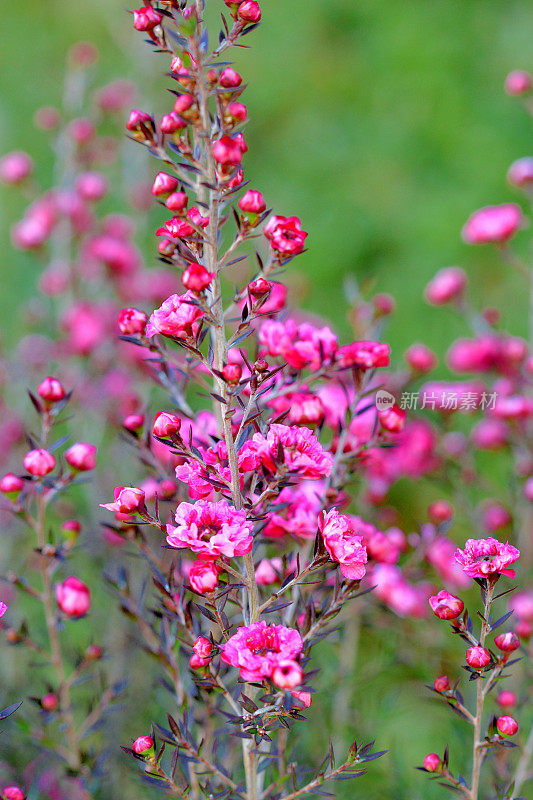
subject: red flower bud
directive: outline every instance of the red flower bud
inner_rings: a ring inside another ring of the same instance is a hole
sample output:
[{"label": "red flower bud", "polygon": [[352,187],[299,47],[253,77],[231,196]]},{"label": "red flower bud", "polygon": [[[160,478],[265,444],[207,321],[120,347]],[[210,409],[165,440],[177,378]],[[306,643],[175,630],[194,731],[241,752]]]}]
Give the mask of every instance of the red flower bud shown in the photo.
[{"label": "red flower bud", "polygon": [[505,81],[505,90],[509,95],[516,96],[529,92],[533,84],[532,76],[528,72],[521,70],[515,70],[508,74]]},{"label": "red flower bud", "polygon": [[140,414],[130,414],[124,418],[122,423],[123,427],[130,431],[134,432],[141,430],[144,424],[145,420],[144,415]]},{"label": "red flower bud", "polygon": [[464,608],[464,602],[459,598],[451,594],[445,590],[441,590],[438,594],[429,598],[429,603],[435,615],[441,619],[446,620],[450,620],[455,619],[460,616]]},{"label": "red flower bud", "polygon": [[57,605],[66,617],[78,618],[87,614],[91,605],[91,597],[89,587],[75,576],[69,576],[63,583],[56,585],[55,593]]},{"label": "red flower bud", "polygon": [[54,693],[49,693],[44,695],[41,699],[41,706],[44,710],[49,711],[54,711],[58,707],[59,703],[58,697]]},{"label": "red flower bud", "polygon": [[176,98],[174,105],[174,111],[179,114],[183,114],[189,110],[193,106],[195,102],[195,98],[189,94],[182,94]]},{"label": "red flower bud", "polygon": [[238,122],[243,122],[247,117],[247,106],[239,102],[234,102],[227,105],[227,114],[233,121]]},{"label": "red flower bud", "polygon": [[171,134],[176,132],[181,129],[185,128],[188,123],[175,112],[173,111],[168,114],[163,116],[161,120],[161,131],[166,134]]},{"label": "red flower bud", "polygon": [[118,318],[118,325],[120,332],[124,335],[144,334],[147,322],[148,322],[148,317],[144,312],[134,308],[125,308],[120,311]]},{"label": "red flower bud", "polygon": [[179,181],[174,177],[160,171],[155,178],[151,190],[152,194],[157,197],[167,196],[175,192],[179,185]]},{"label": "red flower bud", "polygon": [[29,155],[23,151],[17,151],[6,154],[0,161],[0,181],[6,184],[12,185],[16,185],[22,182],[31,174],[33,167],[33,162]]},{"label": "red flower bud", "polygon": [[18,786],[12,785],[5,787],[2,791],[2,796],[3,800],[25,800],[25,794]]},{"label": "red flower bud", "polygon": [[134,22],[134,28],[139,31],[143,32],[150,31],[161,23],[163,16],[150,6],[145,6],[133,12]]},{"label": "red flower bud", "polygon": [[435,679],[434,683],[434,687],[437,692],[445,692],[450,688],[450,684],[449,680],[447,676],[440,676]]},{"label": "red flower bud", "polygon": [[466,650],[466,662],[472,667],[478,669],[485,667],[491,662],[491,656],[487,649],[480,646],[472,646]]},{"label": "red flower bud", "polygon": [[207,270],[203,265],[196,263],[191,263],[182,276],[182,282],[185,287],[186,288],[194,292],[202,292],[211,284],[214,274],[207,271]]},{"label": "red flower bud", "polygon": [[440,763],[440,757],[434,753],[429,753],[424,759],[423,765],[425,769],[429,772],[435,772],[439,769]]},{"label": "red flower bud", "polygon": [[231,67],[226,67],[223,71],[220,76],[219,82],[222,87],[227,88],[235,88],[241,85],[242,81],[242,77]]},{"label": "red flower bud", "polygon": [[188,203],[188,197],[186,193],[182,191],[177,191],[169,195],[165,203],[166,207],[170,210],[175,212],[183,211],[187,207]]},{"label": "red flower bud", "polygon": [[141,489],[134,487],[116,487],[114,491],[114,502],[107,504],[100,504],[102,508],[123,514],[131,514],[135,512],[145,512],[145,493]]},{"label": "red flower bud", "polygon": [[238,141],[226,135],[222,137],[213,144],[213,156],[217,162],[224,166],[233,165],[238,165],[241,163],[243,154],[241,146]]},{"label": "red flower bud", "polygon": [[497,729],[500,734],[504,736],[511,736],[517,733],[518,729],[518,724],[514,718],[509,716],[502,716],[497,719],[496,724]]},{"label": "red flower bud", "polygon": [[0,491],[7,495],[18,495],[22,490],[24,486],[24,481],[19,477],[11,473],[6,473],[0,480]]},{"label": "red flower bud", "polygon": [[54,456],[46,450],[42,449],[36,449],[27,453],[23,461],[25,469],[32,475],[36,477],[43,477],[53,471],[56,465],[56,461]]},{"label": "red flower bud", "polygon": [[147,754],[152,751],[154,747],[154,743],[153,739],[149,736],[139,736],[134,742],[132,746],[133,751],[140,755]]},{"label": "red flower bud", "polygon": [[64,399],[66,395],[66,391],[61,383],[58,379],[51,377],[47,377],[42,381],[37,390],[40,397],[48,403],[58,402]]},{"label": "red flower bud", "polygon": [[143,125],[151,129],[153,124],[151,116],[145,112],[135,109],[130,112],[128,121],[126,125],[127,130],[134,132],[140,131],[141,125]]},{"label": "red flower bud", "polygon": [[238,15],[243,21],[256,23],[260,21],[261,17],[261,10],[259,4],[254,0],[246,0],[238,6]]},{"label": "red flower bud", "polygon": [[229,384],[234,386],[238,384],[241,378],[242,374],[242,367],[237,364],[226,364],[223,369],[222,372],[224,380]]},{"label": "red flower bud", "polygon": [[423,344],[415,343],[407,350],[404,357],[408,365],[414,370],[418,372],[425,373],[430,371],[437,365],[437,358],[431,350]]},{"label": "red flower bud", "polygon": [[270,292],[272,287],[272,283],[263,278],[259,278],[256,280],[251,282],[248,287],[250,293],[254,298],[258,299],[263,297]]},{"label": "red flower bud", "polygon": [[515,706],[518,702],[518,697],[514,691],[508,690],[502,690],[498,695],[496,699],[499,705],[503,708],[509,708]]},{"label": "red flower bud", "polygon": [[88,471],[96,468],[96,460],[97,446],[83,442],[79,442],[72,445],[64,454],[66,462],[74,469],[80,471]]},{"label": "red flower bud", "polygon": [[312,701],[312,696],[310,692],[303,691],[299,690],[291,690],[290,695],[294,697],[301,702],[304,708],[310,708]]},{"label": "red flower bud", "polygon": [[219,582],[219,571],[216,565],[212,562],[207,562],[200,560],[196,560],[191,567],[188,578],[191,586],[193,590],[200,594],[211,592],[215,589]]},{"label": "red flower bud", "polygon": [[181,418],[170,412],[159,412],[154,420],[153,429],[154,435],[160,438],[165,438],[180,431],[181,423]]},{"label": "red flower bud", "polygon": [[92,644],[87,649],[85,652],[85,657],[90,660],[98,660],[102,658],[103,652],[101,648],[98,645]]},{"label": "red flower bud", "polygon": [[199,636],[195,641],[193,645],[193,649],[196,655],[204,659],[209,658],[213,650],[213,645],[211,641],[203,636]]},{"label": "red flower bud", "polygon": [[508,632],[506,633],[501,633],[495,637],[495,644],[498,648],[504,652],[512,652],[520,647],[520,642],[519,637],[513,632]]},{"label": "red flower bud", "polygon": [[203,658],[197,655],[198,654],[193,654],[189,661],[190,667],[193,669],[200,669],[208,665],[211,659],[207,658]]},{"label": "red flower bud", "polygon": [[245,212],[248,213],[260,214],[266,210],[266,204],[262,193],[256,190],[250,190],[252,189],[246,191],[246,192],[240,200],[238,204],[240,209]]},{"label": "red flower bud", "polygon": [[77,193],[85,200],[91,202],[96,202],[100,200],[106,195],[108,188],[108,182],[105,176],[97,172],[85,172],[78,176],[75,186]]}]

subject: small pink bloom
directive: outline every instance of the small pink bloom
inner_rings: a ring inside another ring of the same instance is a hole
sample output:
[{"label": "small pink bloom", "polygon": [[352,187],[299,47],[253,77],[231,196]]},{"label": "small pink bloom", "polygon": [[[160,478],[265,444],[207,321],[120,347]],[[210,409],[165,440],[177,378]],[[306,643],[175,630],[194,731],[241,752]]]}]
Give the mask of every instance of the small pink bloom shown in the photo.
[{"label": "small pink bloom", "polygon": [[255,571],[255,578],[258,585],[268,586],[280,582],[281,578],[282,560],[279,558],[268,559],[264,558],[259,563]]},{"label": "small pink bloom", "polygon": [[440,757],[434,753],[429,753],[424,759],[423,765],[425,769],[429,772],[435,772],[439,769],[440,763]]},{"label": "small pink bloom", "polygon": [[145,6],[133,12],[134,22],[134,28],[139,31],[143,32],[150,31],[161,23],[163,16],[150,6]]},{"label": "small pink bloom", "polygon": [[88,471],[93,470],[96,466],[96,462],[97,446],[84,442],[78,442],[73,445],[65,452],[64,456],[67,463],[74,469],[81,471]]},{"label": "small pink bloom", "polygon": [[364,544],[362,535],[356,530],[350,517],[340,514],[337,509],[333,509],[319,518],[319,527],[326,549],[333,560],[339,563],[342,574],[350,580],[359,580],[366,574],[367,550]]},{"label": "small pink bloom", "polygon": [[242,77],[231,67],[226,67],[223,71],[220,76],[219,82],[222,87],[227,88],[235,88],[241,85],[242,81]]},{"label": "small pink bloom", "polygon": [[187,122],[174,111],[171,111],[170,113],[163,116],[160,123],[161,131],[165,134],[172,134],[186,127],[187,127]]},{"label": "small pink bloom", "polygon": [[57,696],[53,693],[46,693],[41,699],[41,706],[44,710],[49,712],[53,711],[57,708],[59,704],[59,700]]},{"label": "small pink bloom", "polygon": [[152,737],[144,735],[137,738],[134,742],[132,746],[133,751],[140,755],[153,751],[154,746],[154,742]]},{"label": "small pink bloom", "polygon": [[246,1],[239,4],[237,14],[243,21],[255,23],[259,22],[261,18],[261,10],[259,4],[256,0],[244,0]]},{"label": "small pink bloom", "polygon": [[248,189],[238,203],[240,209],[245,213],[262,214],[266,209],[266,204],[262,193],[256,190]]},{"label": "small pink bloom", "polygon": [[[323,449],[317,438],[309,428],[294,426],[290,427],[279,424],[272,424],[268,430],[267,435],[257,433],[243,445],[239,452],[239,467],[245,471],[252,471],[261,466],[269,473],[276,473],[278,467],[284,467],[287,471],[298,474],[302,478],[316,479],[328,476],[331,472],[333,461],[332,455]],[[281,463],[277,463],[278,456],[282,457]]]},{"label": "small pink bloom", "polygon": [[357,367],[361,369],[372,369],[378,367],[385,367],[389,365],[390,361],[390,346],[379,342],[369,341],[357,341],[339,348],[337,360],[341,367]]},{"label": "small pink bloom", "polygon": [[148,320],[147,314],[135,308],[125,308],[120,311],[118,319],[118,325],[120,332],[124,335],[144,334]]},{"label": "small pink bloom", "polygon": [[193,649],[196,654],[197,655],[202,658],[209,658],[213,650],[213,645],[211,641],[203,636],[199,636],[195,641],[193,645]]},{"label": "small pink bloom", "polygon": [[429,598],[429,603],[435,615],[441,619],[446,620],[450,620],[455,619],[460,616],[464,608],[464,602],[459,598],[451,594],[445,590],[441,590],[438,594]]},{"label": "small pink bloom", "polygon": [[184,211],[187,207],[189,199],[186,193],[182,191],[175,191],[168,196],[166,200],[165,205],[168,209],[174,212],[180,212]]},{"label": "small pink bloom", "polygon": [[0,161],[0,181],[6,184],[17,185],[29,177],[33,169],[33,162],[30,156],[25,151],[15,151],[4,155]]},{"label": "small pink bloom", "polygon": [[225,135],[215,142],[213,146],[213,156],[217,162],[223,166],[237,166],[241,163],[243,154],[242,148],[237,140]]},{"label": "small pink bloom", "polygon": [[517,560],[520,555],[520,551],[508,543],[504,544],[493,538],[489,538],[476,540],[472,539],[467,540],[464,550],[457,549],[455,553],[455,559],[461,566],[466,574],[473,578],[483,579],[492,574],[501,574],[513,578],[515,574],[514,570],[509,569],[509,565]]},{"label": "small pink bloom", "polygon": [[531,75],[527,72],[523,70],[514,70],[506,76],[504,88],[508,95],[515,96],[521,95],[530,91],[533,80]]},{"label": "small pink bloom", "polygon": [[518,729],[518,724],[514,718],[509,716],[502,716],[496,719],[496,726],[499,733],[504,736],[511,736],[517,733]]},{"label": "small pink bloom", "polygon": [[166,438],[173,434],[179,433],[181,426],[181,419],[176,415],[171,412],[161,412],[156,415],[153,426],[153,431],[154,435],[160,438]]},{"label": "small pink bloom", "polygon": [[66,616],[74,618],[85,616],[89,611],[91,604],[91,597],[89,587],[75,576],[70,576],[62,583],[56,585],[55,594],[57,604],[60,609]]},{"label": "small pink bloom", "polygon": [[515,614],[520,620],[524,620],[529,622],[533,622],[533,591],[529,590],[523,590],[511,595],[509,602],[509,608],[513,610]]},{"label": "small pink bloom", "polygon": [[184,339],[197,334],[199,327],[199,321],[204,315],[203,310],[197,306],[194,294],[187,291],[183,296],[175,294],[170,297],[157,309],[151,314],[146,330],[146,336],[151,337],[158,334]]},{"label": "small pink bloom", "polygon": [[178,179],[163,172],[159,172],[155,178],[151,190],[152,194],[157,197],[167,197],[173,193],[178,189],[179,185]]},{"label": "small pink bloom", "polygon": [[491,657],[489,651],[483,647],[479,646],[472,646],[466,650],[466,662],[472,667],[476,669],[480,669],[488,665],[491,661]]},{"label": "small pink bloom", "polygon": [[406,351],[404,357],[408,365],[414,370],[421,373],[425,373],[431,371],[437,365],[437,358],[434,352],[429,349],[426,345],[419,343],[415,343]]},{"label": "small pink bloom", "polygon": [[513,162],[508,170],[507,177],[511,184],[519,188],[529,188],[533,183],[533,157],[524,157]]},{"label": "small pink bloom", "polygon": [[259,340],[262,355],[268,354],[274,357],[280,357],[293,367],[297,369],[304,369],[317,370],[324,364],[330,362],[338,350],[338,338],[329,327],[318,328],[306,322],[299,324],[290,318],[282,322],[268,318],[261,326],[259,333]]},{"label": "small pink bloom", "polygon": [[509,632],[500,634],[495,637],[495,644],[498,648],[504,652],[512,652],[520,647],[520,641],[518,636],[513,632]]},{"label": "small pink bloom", "polygon": [[516,706],[518,702],[518,696],[514,691],[510,690],[503,690],[498,694],[496,699],[499,705],[503,708],[510,708]]},{"label": "small pink bloom", "polygon": [[2,796],[3,800],[25,800],[25,795],[23,791],[19,787],[15,785],[11,785],[6,787],[2,791]]},{"label": "small pink bloom", "polygon": [[221,645],[223,661],[239,669],[241,677],[246,681],[259,682],[266,678],[272,678],[274,670],[283,662],[295,662],[303,648],[303,641],[297,630],[279,625],[267,625],[266,621],[262,620],[247,627],[242,627],[225,643]]},{"label": "small pink bloom", "polygon": [[123,427],[132,432],[140,431],[143,428],[145,421],[144,415],[140,414],[129,414],[123,419],[122,423]]},{"label": "small pink bloom", "polygon": [[62,401],[66,396],[66,390],[58,379],[51,377],[47,377],[42,381],[37,390],[40,397],[48,403],[52,403]]},{"label": "small pink bloom", "polygon": [[523,215],[520,206],[508,203],[495,206],[486,206],[473,213],[467,221],[462,231],[463,240],[470,244],[503,243],[512,237],[521,226]]},{"label": "small pink bloom", "polygon": [[53,471],[56,465],[56,460],[54,456],[46,450],[42,449],[36,449],[27,453],[23,461],[25,469],[32,475],[36,477],[43,477]]},{"label": "small pink bloom", "polygon": [[458,267],[450,267],[439,270],[435,276],[425,289],[425,296],[427,301],[433,305],[439,305],[447,303],[462,296],[466,287],[467,280],[466,275],[462,269]]},{"label": "small pink bloom", "polygon": [[7,495],[18,495],[24,487],[24,481],[19,477],[12,473],[6,473],[0,480],[0,491]]},{"label": "small pink bloom", "polygon": [[108,510],[123,514],[132,514],[136,512],[141,512],[145,511],[145,492],[138,488],[134,487],[116,487],[114,491],[114,502],[107,504],[99,504]]},{"label": "small pink bloom", "polygon": [[202,292],[209,287],[212,282],[215,273],[210,273],[203,265],[196,263],[191,263],[184,272],[182,276],[182,282],[185,288],[195,293]]},{"label": "small pink bloom", "polygon": [[195,560],[191,567],[188,576],[189,582],[193,590],[200,594],[210,593],[216,588],[219,582],[219,570],[214,562],[210,561]]},{"label": "small pink bloom", "polygon": [[288,217],[278,216],[273,216],[264,228],[264,234],[271,244],[272,249],[284,256],[291,257],[301,253],[304,249],[305,243],[308,233],[302,230],[301,221],[297,216]]},{"label": "small pink bloom", "polygon": [[77,193],[85,200],[89,202],[96,202],[102,199],[106,194],[108,190],[108,182],[106,177],[100,173],[96,172],[84,172],[78,176],[75,186]]},{"label": "small pink bloom", "polygon": [[247,520],[245,511],[237,509],[224,500],[212,503],[204,500],[199,500],[194,504],[183,502],[179,504],[175,514],[176,526],[167,524],[167,544],[180,549],[187,548],[207,559],[216,559],[220,556],[232,557],[245,555],[251,551],[253,544],[252,534],[253,524]]},{"label": "small pink bloom", "polygon": [[302,683],[303,679],[303,671],[299,664],[295,661],[288,659],[279,662],[272,671],[272,680],[275,685],[283,689],[293,689]]},{"label": "small pink bloom", "polygon": [[378,417],[382,427],[385,430],[394,433],[398,433],[402,431],[404,427],[406,419],[406,411],[402,409],[396,404],[382,411],[378,410]]},{"label": "small pink bloom", "polygon": [[300,702],[304,708],[310,708],[312,701],[312,696],[310,692],[303,691],[299,690],[291,690],[290,694]]}]

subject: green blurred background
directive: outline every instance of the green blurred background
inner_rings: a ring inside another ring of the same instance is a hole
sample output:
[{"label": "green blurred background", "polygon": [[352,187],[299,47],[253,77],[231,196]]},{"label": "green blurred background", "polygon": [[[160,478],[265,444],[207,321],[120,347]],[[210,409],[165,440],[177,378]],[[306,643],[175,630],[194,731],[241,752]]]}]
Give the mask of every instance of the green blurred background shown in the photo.
[{"label": "green blurred background", "polygon": [[[506,328],[524,335],[526,299],[519,279],[503,267],[492,249],[465,247],[459,232],[469,213],[479,206],[514,199],[504,177],[512,160],[533,153],[530,119],[519,103],[503,93],[504,76],[513,68],[532,68],[533,15],[531,3],[502,0],[402,0],[304,0],[263,0],[264,23],[250,41],[254,49],[239,51],[237,63],[251,86],[244,99],[249,108],[247,175],[279,213],[300,215],[309,234],[309,252],[298,261],[307,306],[330,317],[339,330],[348,332],[343,292],[345,277],[352,275],[369,290],[393,292],[399,307],[387,333],[397,364],[405,347],[421,338],[441,354],[453,335],[467,330],[462,321],[423,304],[422,289],[438,268],[459,263],[470,272],[473,299],[484,304],[499,303]],[[59,104],[65,55],[70,45],[83,38],[100,47],[99,82],[124,76],[138,82],[145,110],[164,111],[161,71],[167,64],[148,55],[140,37],[133,34],[122,0],[30,0],[3,5],[0,59],[0,152],[25,148],[36,158],[38,178],[47,186],[53,171],[47,138],[32,127],[31,117],[40,104]],[[390,626],[361,632],[365,662],[359,664],[352,697],[354,716],[338,724],[335,708],[327,722],[337,740],[377,734],[379,747],[392,750],[392,755],[370,766],[370,775],[354,785],[338,784],[339,796],[405,800],[439,798],[444,792],[413,771],[429,747],[441,750],[451,740],[459,762],[468,743],[444,711],[429,712],[433,701],[424,695],[420,685],[445,667],[438,659],[441,628],[410,623],[400,631],[390,617]],[[3,244],[0,256],[0,328],[5,342],[15,341],[24,325],[12,309],[32,294],[41,265],[33,257],[11,250],[8,228],[25,203],[3,189],[0,193],[0,233]],[[327,743],[321,707],[312,710],[316,727],[307,731],[306,748],[318,761]],[[334,644],[323,663],[325,687],[340,678]],[[427,657],[420,662],[420,628],[440,638],[422,643]],[[148,263],[153,259],[153,238],[140,242]],[[130,170],[139,170],[139,154],[132,145]],[[409,647],[409,636],[418,641],[416,652]]]}]

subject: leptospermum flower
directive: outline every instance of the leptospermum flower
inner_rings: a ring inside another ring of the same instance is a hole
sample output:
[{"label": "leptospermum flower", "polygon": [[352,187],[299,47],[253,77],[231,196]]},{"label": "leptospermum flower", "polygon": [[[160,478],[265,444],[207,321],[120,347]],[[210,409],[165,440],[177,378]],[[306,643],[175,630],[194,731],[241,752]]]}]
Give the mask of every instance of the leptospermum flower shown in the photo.
[{"label": "leptospermum flower", "polygon": [[337,509],[333,509],[319,518],[319,527],[325,547],[333,560],[338,562],[342,573],[348,580],[360,580],[366,573],[367,551],[363,542],[363,538],[356,530],[349,516],[340,514]]},{"label": "leptospermum flower", "polygon": [[58,606],[65,615],[72,618],[78,618],[86,615],[91,607],[91,596],[89,588],[85,583],[75,576],[70,576],[61,583],[56,585],[55,595]]},{"label": "leptospermum flower", "polygon": [[494,538],[490,537],[485,539],[467,539],[464,550],[456,549],[455,558],[466,574],[473,578],[485,579],[491,576],[505,575],[511,578],[515,578],[515,571],[508,566],[513,563],[520,557],[520,551],[508,543],[503,544]]},{"label": "leptospermum flower", "polygon": [[253,525],[246,517],[246,511],[237,509],[224,500],[212,503],[204,500],[199,500],[194,504],[183,502],[178,505],[175,515],[176,526],[169,523],[167,527],[167,542],[170,546],[181,549],[187,548],[207,559],[215,559],[221,556],[232,557],[245,555],[252,549],[253,541],[252,535]]},{"label": "leptospermum flower", "polygon": [[456,597],[445,590],[441,590],[438,594],[429,598],[429,603],[435,615],[441,619],[446,620],[456,619],[462,612],[464,608],[464,603],[460,598]]},{"label": "leptospermum flower", "polygon": [[146,327],[146,336],[151,337],[158,334],[184,339],[197,334],[199,327],[199,321],[204,314],[201,308],[197,305],[194,293],[189,291],[182,295],[174,294],[165,301],[162,306],[153,312]]},{"label": "leptospermum flower", "polygon": [[509,203],[500,205],[484,207],[473,213],[466,223],[462,231],[463,239],[470,244],[484,244],[488,243],[503,244],[508,240],[519,230],[523,216],[521,208],[516,204]]},{"label": "leptospermum flower", "polygon": [[303,641],[297,630],[281,625],[267,625],[266,621],[262,620],[249,626],[240,627],[234,635],[226,642],[221,645],[222,660],[238,669],[242,678],[247,681],[254,682],[261,682],[265,679],[272,678],[274,672],[282,663],[287,668],[287,662],[296,662],[303,649]]}]

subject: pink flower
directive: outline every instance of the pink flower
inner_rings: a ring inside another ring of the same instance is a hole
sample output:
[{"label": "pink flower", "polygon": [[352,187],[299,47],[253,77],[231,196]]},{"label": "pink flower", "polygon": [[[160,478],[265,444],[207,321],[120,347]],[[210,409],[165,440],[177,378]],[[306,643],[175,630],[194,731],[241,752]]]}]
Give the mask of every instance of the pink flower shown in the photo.
[{"label": "pink flower", "polygon": [[193,226],[185,220],[181,219],[177,216],[175,216],[166,222],[164,227],[160,228],[156,231],[156,236],[170,237],[170,239],[181,239],[189,237],[195,233]]},{"label": "pink flower", "polygon": [[412,344],[405,353],[404,358],[411,369],[421,373],[429,372],[437,365],[437,356],[427,346],[421,343]]},{"label": "pink flower", "polygon": [[179,185],[178,179],[163,172],[159,172],[155,178],[151,190],[152,194],[157,197],[167,197],[173,193],[178,189]]},{"label": "pink flower", "polygon": [[74,469],[81,471],[88,471],[93,470],[96,466],[96,460],[97,446],[84,442],[77,442],[68,449],[64,454],[66,462]]},{"label": "pink flower", "polygon": [[333,509],[319,518],[319,528],[326,548],[332,559],[340,564],[340,569],[343,575],[350,580],[359,580],[366,574],[367,551],[361,534],[356,530],[350,517],[340,514],[337,509]]},{"label": "pink flower", "polygon": [[308,323],[297,324],[294,320],[289,318],[285,322],[269,319],[262,324],[259,333],[259,343],[261,347],[261,355],[270,355],[274,357],[280,357],[297,370],[307,368],[313,371],[319,369],[322,364],[330,361],[337,351],[338,347],[338,340],[336,335],[326,326],[320,329]]},{"label": "pink flower", "polygon": [[154,435],[160,438],[166,438],[173,434],[179,433],[181,426],[181,419],[176,415],[171,412],[159,412],[156,416],[153,425],[153,431]]},{"label": "pink flower", "polygon": [[312,701],[312,696],[310,692],[303,691],[299,690],[291,690],[290,694],[300,702],[301,702],[304,708],[310,708]]},{"label": "pink flower", "polygon": [[425,290],[425,296],[427,301],[433,305],[439,305],[444,304],[461,297],[466,287],[467,280],[465,272],[460,267],[450,267],[439,270],[427,286]]},{"label": "pink flower", "polygon": [[263,558],[260,562],[255,571],[255,578],[258,585],[268,586],[280,582],[282,571],[282,559],[276,557],[272,559]]},{"label": "pink flower", "polygon": [[496,699],[499,705],[503,708],[510,708],[514,706],[518,703],[518,697],[514,691],[508,690],[502,690],[498,695]]},{"label": "pink flower", "polygon": [[[231,472],[228,465],[227,456],[227,448],[225,442],[221,441],[209,449],[201,447],[199,449],[204,463],[193,460],[187,461],[183,464],[176,466],[175,472],[178,479],[188,485],[189,495],[194,499],[213,499],[217,491],[211,480],[217,481],[230,486],[231,482]],[[182,433],[184,441],[188,442],[188,433]],[[243,484],[243,477],[241,474],[240,479],[241,489]]]},{"label": "pink flower", "polygon": [[511,184],[519,188],[529,188],[533,182],[533,158],[529,157],[525,157],[519,159],[512,163],[506,176]]},{"label": "pink flower", "polygon": [[264,530],[264,535],[273,538],[278,538],[288,535],[305,539],[314,539],[317,528],[317,518],[322,506],[320,499],[320,494],[324,489],[323,483],[307,482],[297,487],[285,487],[280,493],[270,511],[267,524]]},{"label": "pink flower", "polygon": [[459,598],[451,594],[445,590],[441,590],[438,594],[429,598],[429,603],[435,615],[442,620],[450,620],[455,619],[460,616],[464,608],[464,602]]},{"label": "pink flower", "polygon": [[51,377],[47,377],[42,381],[37,390],[40,397],[48,403],[52,403],[62,401],[66,396],[66,391],[61,383],[58,379]]},{"label": "pink flower", "polygon": [[503,633],[495,637],[495,645],[503,652],[512,652],[520,647],[520,641],[518,636],[513,632],[509,632]]},{"label": "pink flower", "polygon": [[448,676],[440,676],[435,679],[434,683],[434,687],[437,692],[441,693],[446,691],[450,688],[450,684]]},{"label": "pink flower", "polygon": [[137,738],[133,743],[132,748],[134,752],[140,755],[148,753],[153,751],[154,746],[154,742],[152,737],[144,735]]},{"label": "pink flower", "polygon": [[504,88],[508,95],[515,96],[524,94],[530,91],[533,81],[532,76],[527,72],[523,70],[514,70],[506,76]]},{"label": "pink flower", "polygon": [[224,166],[237,166],[242,162],[243,151],[239,141],[237,139],[233,139],[229,136],[225,135],[218,140],[213,144],[213,156],[218,163]]},{"label": "pink flower", "polygon": [[238,203],[240,209],[246,213],[260,214],[266,210],[266,204],[262,193],[256,190],[248,189]]},{"label": "pink flower", "polygon": [[[324,450],[315,435],[309,428],[294,426],[290,427],[279,424],[271,424],[266,436],[258,432],[242,446],[239,452],[239,467],[245,471],[254,470],[261,466],[269,473],[275,473],[279,467],[283,467],[289,472],[295,473],[304,478],[315,479],[328,476],[331,472],[333,461],[332,455]],[[279,454],[282,458],[281,464],[277,461]]]},{"label": "pink flower", "polygon": [[62,583],[56,585],[55,594],[57,604],[61,611],[68,617],[77,618],[87,614],[91,605],[91,597],[89,587],[75,576],[70,576]]},{"label": "pink flower", "polygon": [[279,625],[267,625],[266,621],[262,620],[247,627],[242,627],[225,643],[221,645],[223,661],[239,669],[241,677],[246,681],[259,682],[266,678],[272,678],[275,669],[287,661],[295,662],[303,648],[303,641],[297,630]]},{"label": "pink flower", "polygon": [[213,650],[213,645],[210,640],[203,636],[199,636],[195,641],[193,645],[193,649],[196,654],[197,655],[202,658],[209,658]]},{"label": "pink flower", "polygon": [[145,6],[133,12],[134,20],[134,28],[139,31],[145,32],[146,31],[150,31],[161,23],[163,16],[150,6]]},{"label": "pink flower", "polygon": [[8,607],[4,602],[0,602],[0,617],[4,616],[4,615],[6,612]]},{"label": "pink flower", "polygon": [[23,791],[19,787],[15,785],[11,785],[5,787],[2,791],[2,800],[25,800],[25,795]]},{"label": "pink flower", "polygon": [[283,689],[293,689],[302,683],[303,679],[303,671],[299,664],[293,660],[287,659],[279,662],[272,672],[272,680],[275,685]]},{"label": "pink flower", "polygon": [[100,504],[100,506],[114,512],[124,514],[131,514],[137,512],[143,512],[145,509],[145,492],[138,488],[134,487],[116,487],[114,491],[114,502],[107,504]]},{"label": "pink flower", "polygon": [[512,578],[516,577],[513,569],[509,569],[509,565],[517,560],[520,555],[520,551],[509,543],[504,544],[493,538],[489,538],[476,540],[472,539],[467,540],[464,550],[457,549],[454,555],[456,560],[462,567],[465,573],[473,578],[484,579],[493,574],[501,574]]},{"label": "pink flower", "polygon": [[219,571],[216,565],[211,561],[195,560],[191,567],[188,576],[189,582],[193,590],[199,594],[204,594],[214,591],[219,582]]},{"label": "pink flower", "polygon": [[337,357],[337,361],[341,367],[357,367],[361,369],[369,369],[388,366],[390,362],[390,345],[372,341],[357,341],[339,348]]},{"label": "pink flower", "polygon": [[236,509],[224,499],[214,503],[199,499],[195,504],[184,502],[180,503],[175,514],[176,527],[167,524],[167,544],[180,549],[188,548],[208,559],[215,559],[221,556],[232,557],[245,555],[251,551],[253,544],[252,534],[253,524],[246,519],[246,511]]},{"label": "pink flower", "polygon": [[425,769],[429,772],[435,772],[439,769],[440,763],[440,757],[434,753],[430,753],[424,758],[423,765]]},{"label": "pink flower", "polygon": [[214,274],[207,271],[203,265],[196,263],[191,263],[182,275],[182,282],[185,288],[196,293],[204,291],[212,282]]},{"label": "pink flower", "polygon": [[96,172],[85,172],[80,174],[76,181],[76,192],[85,200],[91,202],[95,202],[103,198],[107,192],[108,188],[108,182],[106,177],[100,173]]},{"label": "pink flower", "polygon": [[3,156],[0,160],[0,181],[6,184],[15,185],[20,183],[26,179],[31,174],[33,167],[33,162],[30,156],[25,151],[14,151]]},{"label": "pink flower", "polygon": [[470,244],[503,243],[512,237],[520,227],[523,215],[520,206],[509,203],[495,206],[487,206],[478,210],[471,215],[463,228],[462,233],[464,241]]},{"label": "pink flower", "polygon": [[144,334],[148,320],[147,314],[135,308],[125,308],[120,311],[118,318],[118,326],[120,331],[123,335]]},{"label": "pink flower", "polygon": [[261,10],[259,4],[256,0],[246,0],[241,2],[238,8],[238,15],[243,21],[256,23],[260,21],[261,17]]},{"label": "pink flower", "polygon": [[481,669],[488,665],[491,661],[491,656],[488,650],[480,646],[472,646],[466,650],[466,662],[472,667],[476,669]]},{"label": "pink flower", "polygon": [[295,216],[289,217],[277,216],[273,216],[264,228],[264,234],[271,244],[272,249],[284,256],[291,257],[297,255],[303,251],[308,233],[302,230],[300,219]]},{"label": "pink flower", "polygon": [[7,495],[18,495],[24,487],[24,481],[19,477],[12,473],[6,473],[0,480],[0,491]]},{"label": "pink flower", "polygon": [[511,736],[517,733],[518,729],[518,724],[514,718],[509,716],[502,716],[496,719],[496,726],[499,733],[504,736]]},{"label": "pink flower", "polygon": [[34,449],[36,450],[29,451],[24,458],[23,463],[26,470],[32,475],[36,477],[43,477],[53,471],[56,465],[55,457],[49,452],[43,449]]},{"label": "pink flower", "polygon": [[151,337],[158,334],[184,339],[197,334],[199,327],[199,319],[205,314],[195,301],[195,295],[191,292],[187,292],[183,295],[174,294],[170,297],[157,309],[151,314],[146,330],[146,336]]}]

